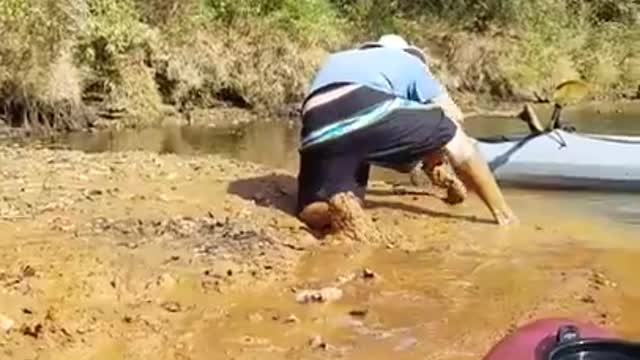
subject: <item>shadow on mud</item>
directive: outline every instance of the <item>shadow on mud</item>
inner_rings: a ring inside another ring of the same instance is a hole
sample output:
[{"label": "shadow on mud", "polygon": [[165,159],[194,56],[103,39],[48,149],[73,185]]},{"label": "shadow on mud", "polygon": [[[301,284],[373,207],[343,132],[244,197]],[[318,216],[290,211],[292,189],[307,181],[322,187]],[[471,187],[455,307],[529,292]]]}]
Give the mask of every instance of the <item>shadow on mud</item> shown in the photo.
[{"label": "shadow on mud", "polygon": [[[475,223],[494,224],[493,221],[486,219],[482,219],[475,216],[469,216],[452,214],[428,209],[423,207],[413,205],[390,201],[366,200],[365,203],[366,208],[372,209],[375,208],[381,208],[394,209],[406,212],[437,218],[451,219]],[[390,196],[393,193],[389,192]]]},{"label": "shadow on mud", "polygon": [[296,216],[295,212],[296,208],[297,182],[296,178],[292,176],[280,174],[269,175],[232,181],[228,188],[229,193],[239,196],[244,199],[253,201],[259,206],[277,209],[291,216]]},{"label": "shadow on mud", "polygon": [[[296,218],[296,213],[297,179],[293,176],[282,174],[271,174],[271,175],[242,179],[232,182],[228,188],[228,193],[239,196],[244,199],[253,201],[259,206],[276,209]],[[472,216],[457,215],[433,210],[418,206],[415,206],[394,201],[386,201],[365,199],[365,208],[371,209],[376,208],[388,208],[431,217],[453,219],[477,223],[493,223],[492,221]],[[367,193],[371,195],[380,196],[399,196],[392,191],[387,191],[375,189],[370,189]],[[419,194],[434,199],[429,193],[415,192],[413,195]]]}]

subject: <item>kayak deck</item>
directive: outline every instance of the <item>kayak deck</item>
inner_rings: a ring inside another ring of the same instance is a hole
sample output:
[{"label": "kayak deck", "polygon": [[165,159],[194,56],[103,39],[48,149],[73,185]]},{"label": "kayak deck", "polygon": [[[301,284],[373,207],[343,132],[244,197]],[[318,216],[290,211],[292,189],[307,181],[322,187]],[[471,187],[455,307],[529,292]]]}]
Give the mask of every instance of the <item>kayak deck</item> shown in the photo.
[{"label": "kayak deck", "polygon": [[498,181],[503,184],[532,187],[632,191],[640,191],[640,137],[624,136],[614,136],[574,133],[558,129],[540,134],[507,136],[477,139],[476,146],[478,150],[488,163]]}]

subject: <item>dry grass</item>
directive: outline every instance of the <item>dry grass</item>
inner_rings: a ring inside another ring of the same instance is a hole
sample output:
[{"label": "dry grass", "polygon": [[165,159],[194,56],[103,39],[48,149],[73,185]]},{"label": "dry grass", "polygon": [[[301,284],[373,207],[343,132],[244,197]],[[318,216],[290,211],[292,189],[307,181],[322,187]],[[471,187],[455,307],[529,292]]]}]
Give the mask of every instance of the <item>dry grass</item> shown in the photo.
[{"label": "dry grass", "polygon": [[304,46],[294,41],[287,40],[286,33],[270,29],[268,24],[253,23],[233,29],[210,29],[197,31],[190,42],[168,50],[167,54],[161,56],[159,68],[166,100],[178,104],[190,103],[190,106],[211,106],[220,102],[261,111],[276,110],[282,106],[299,100],[313,71],[327,51],[317,46]]},{"label": "dry grass", "polygon": [[116,89],[112,95],[114,100],[123,108],[127,110],[128,116],[125,120],[130,122],[131,126],[143,126],[154,125],[158,123],[162,120],[162,99],[154,79],[154,70],[144,64],[143,60],[138,58],[132,57],[122,61],[118,66],[121,70],[122,82]]},{"label": "dry grass", "polygon": [[640,29],[637,16],[640,11],[632,0],[571,0],[500,0],[447,2],[431,0],[389,2],[380,7],[372,0],[343,1],[339,0],[241,0],[234,2],[214,0],[4,0],[0,5],[0,105],[0,116],[15,125],[29,124],[33,127],[56,128],[74,128],[94,119],[89,114],[124,114],[126,120],[119,121],[126,126],[156,124],[165,114],[166,106],[186,115],[196,109],[212,109],[232,106],[263,114],[277,111],[301,100],[312,73],[328,52],[392,31],[401,32],[426,50],[434,60],[432,68],[452,91],[502,100],[548,98],[556,85],[564,80],[583,79],[592,84],[594,97],[609,99],[636,93],[640,80]]},{"label": "dry grass", "polygon": [[73,104],[80,105],[82,93],[82,74],[74,62],[72,51],[72,43],[68,42],[60,49],[59,55],[52,62],[47,79],[46,85],[42,88],[43,92],[40,96],[48,102],[68,101]]},{"label": "dry grass", "polygon": [[484,30],[469,31],[469,26],[478,26],[471,22],[462,24],[431,17],[400,22],[398,28],[439,58],[433,69],[454,92],[478,95],[486,94],[497,100],[526,100],[549,99],[555,86],[567,80],[582,79],[592,84],[592,98],[613,100],[636,93],[640,84],[637,58],[640,53],[640,23],[603,22],[592,19],[593,13],[586,2],[575,1],[576,8],[570,8],[570,2],[550,0],[533,0],[517,5],[518,11],[513,13],[511,19],[500,19],[500,26],[483,25]]},{"label": "dry grass", "polygon": [[80,128],[86,126],[87,117],[81,106],[79,72],[72,58],[72,44],[65,38],[65,33],[74,30],[73,19],[67,11],[67,2],[7,0],[0,5],[0,31],[3,35],[3,40],[0,44],[0,115],[7,119],[11,125],[24,127],[32,131],[47,131],[59,129],[67,130]]}]

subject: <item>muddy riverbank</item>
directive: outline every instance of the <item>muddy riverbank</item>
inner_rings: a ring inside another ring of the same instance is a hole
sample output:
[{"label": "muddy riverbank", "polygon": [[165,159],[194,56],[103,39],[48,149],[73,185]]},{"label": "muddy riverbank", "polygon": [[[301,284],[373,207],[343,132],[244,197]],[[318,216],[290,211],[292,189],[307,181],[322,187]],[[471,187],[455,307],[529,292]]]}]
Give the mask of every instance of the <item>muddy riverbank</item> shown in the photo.
[{"label": "muddy riverbank", "polygon": [[2,148],[2,207],[0,211],[3,252],[0,266],[3,280],[2,314],[16,323],[3,336],[2,351],[13,359],[31,359],[36,356],[110,359],[125,358],[147,359],[151,356],[179,352],[176,341],[183,322],[223,317],[226,310],[221,304],[230,286],[255,288],[275,280],[288,278],[288,272],[302,252],[313,240],[289,217],[264,216],[267,209],[253,207],[247,194],[238,197],[227,192],[233,180],[269,172],[256,166],[215,158],[181,160],[173,156],[160,156],[138,153],[87,156],[74,152]]},{"label": "muddy riverbank", "polygon": [[[2,318],[0,353],[12,359],[212,359],[289,359],[310,358],[385,359],[391,356],[403,359],[477,359],[501,336],[527,320],[545,316],[572,316],[606,325],[630,337],[640,337],[640,288],[635,278],[639,249],[636,224],[598,213],[597,195],[579,195],[570,200],[562,194],[510,191],[507,196],[524,221],[517,229],[498,229],[489,222],[490,216],[475,197],[462,207],[448,207],[435,194],[406,192],[383,181],[386,173],[379,173],[369,193],[367,207],[379,226],[398,235],[386,244],[354,243],[337,237],[315,238],[291,213],[295,197],[295,158],[281,134],[295,133],[295,128],[273,126],[271,131],[246,132],[209,146],[223,155],[207,155],[200,151],[139,151],[140,137],[112,138],[100,149],[54,150],[36,146],[0,146],[0,245],[0,306]],[[295,299],[303,289],[340,288],[343,297],[331,303],[299,304]],[[262,148],[263,158],[253,156],[265,137],[275,141],[273,146]],[[631,198],[604,207],[631,206],[637,202]]]}]

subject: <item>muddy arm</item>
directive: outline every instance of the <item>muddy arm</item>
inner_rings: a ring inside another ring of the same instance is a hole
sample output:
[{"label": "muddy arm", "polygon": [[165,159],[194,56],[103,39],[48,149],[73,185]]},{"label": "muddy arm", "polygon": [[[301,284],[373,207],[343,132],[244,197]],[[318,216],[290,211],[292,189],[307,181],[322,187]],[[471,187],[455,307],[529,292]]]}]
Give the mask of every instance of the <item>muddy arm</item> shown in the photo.
[{"label": "muddy arm", "polygon": [[505,225],[519,221],[507,204],[487,163],[476,150],[470,138],[466,135],[462,129],[458,128],[456,134],[452,140],[446,145],[445,150],[452,162],[454,168],[464,182],[477,193],[491,212],[494,218],[499,225]]}]

